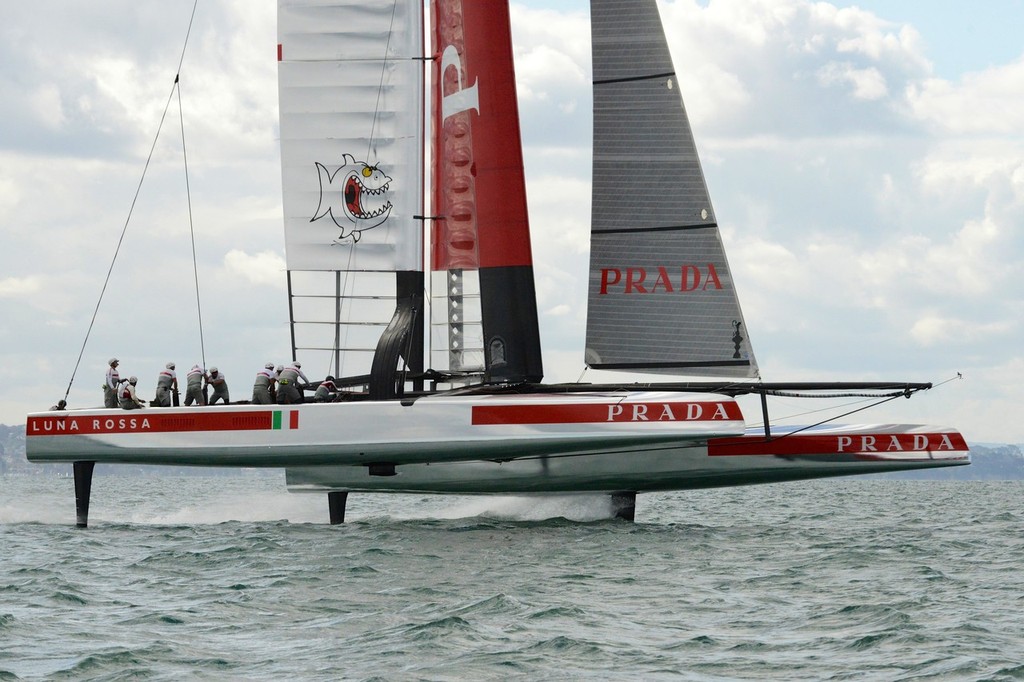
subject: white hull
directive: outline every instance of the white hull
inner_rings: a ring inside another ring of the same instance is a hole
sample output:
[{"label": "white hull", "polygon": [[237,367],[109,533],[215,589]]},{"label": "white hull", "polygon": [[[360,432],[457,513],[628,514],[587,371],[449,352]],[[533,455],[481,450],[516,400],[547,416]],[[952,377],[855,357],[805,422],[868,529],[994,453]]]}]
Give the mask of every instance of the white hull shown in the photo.
[{"label": "white hull", "polygon": [[323,467],[287,468],[288,489],[297,492],[349,491],[356,492],[409,492],[483,494],[613,492],[625,491],[646,492],[730,486],[970,464],[970,455],[958,432],[937,427],[906,425],[859,425],[817,428],[776,440],[775,447],[765,444],[763,431],[753,430],[746,435],[747,447],[764,450],[759,454],[728,454],[727,446],[696,442],[680,447],[652,447],[644,449],[611,448],[599,453],[528,457],[506,462],[454,462],[400,466],[393,477],[372,476],[364,469],[349,467]]},{"label": "white hull", "polygon": [[28,415],[27,456],[33,462],[78,461],[167,465],[285,467],[291,491],[367,491],[459,493],[518,493],[652,491],[735,485],[969,464],[969,451],[961,435],[952,429],[909,425],[868,425],[820,427],[790,434],[775,432],[767,443],[761,431],[747,431],[734,399],[716,394],[643,391],[638,392],[479,396],[438,395],[405,402],[379,401],[271,406],[242,405],[135,410],[89,410]]},{"label": "white hull", "polygon": [[361,466],[382,462],[396,465],[473,460],[509,460],[521,457],[604,452],[611,448],[630,450],[685,446],[712,438],[741,435],[745,426],[738,405],[729,396],[648,391],[617,394],[428,396],[414,401],[360,401],[337,403],[263,406],[253,405],[146,409],[129,411],[104,409],[29,414],[26,427],[27,457],[32,462],[78,461],[202,466],[289,467],[330,465]]}]

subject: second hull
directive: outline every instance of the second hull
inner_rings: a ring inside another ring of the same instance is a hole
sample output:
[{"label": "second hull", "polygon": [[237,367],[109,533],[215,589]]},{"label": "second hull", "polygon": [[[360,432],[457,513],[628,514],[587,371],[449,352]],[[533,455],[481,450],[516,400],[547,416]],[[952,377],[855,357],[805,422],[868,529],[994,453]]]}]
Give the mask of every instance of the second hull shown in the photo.
[{"label": "second hull", "polygon": [[857,425],[815,429],[791,435],[782,434],[767,443],[760,431],[752,431],[740,438],[725,438],[680,445],[606,449],[582,453],[531,456],[507,461],[439,462],[396,467],[393,476],[374,476],[363,468],[347,466],[293,467],[286,468],[287,486],[294,492],[348,491],[489,494],[649,492],[731,486],[964,465],[970,464],[969,450],[959,433],[945,428],[907,425]]}]

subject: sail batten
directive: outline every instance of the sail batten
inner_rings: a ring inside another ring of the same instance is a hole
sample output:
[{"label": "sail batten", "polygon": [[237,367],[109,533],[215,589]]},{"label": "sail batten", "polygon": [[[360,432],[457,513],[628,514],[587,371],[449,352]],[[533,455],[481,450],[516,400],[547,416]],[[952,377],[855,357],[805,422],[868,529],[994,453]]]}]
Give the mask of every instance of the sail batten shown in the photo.
[{"label": "sail batten", "polygon": [[594,108],[591,254],[585,363],[593,368],[734,378],[756,376],[757,370],[720,234],[655,0],[591,0]]},{"label": "sail batten", "polygon": [[625,228],[617,229],[613,228],[605,229],[593,229],[592,233],[608,234],[627,233],[636,233],[666,231],[699,230],[717,229],[717,225],[697,224],[689,225],[675,225],[653,226],[641,228]]},{"label": "sail batten", "polygon": [[598,80],[593,81],[593,85],[603,85],[652,79],[662,79],[676,76],[674,71],[662,72],[623,77]]}]

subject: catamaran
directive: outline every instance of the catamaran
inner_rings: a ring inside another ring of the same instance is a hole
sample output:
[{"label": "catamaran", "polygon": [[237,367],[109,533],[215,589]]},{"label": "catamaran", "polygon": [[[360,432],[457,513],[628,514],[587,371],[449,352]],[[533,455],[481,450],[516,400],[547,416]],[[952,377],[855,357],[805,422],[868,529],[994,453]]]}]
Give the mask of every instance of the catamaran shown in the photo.
[{"label": "catamaran", "polygon": [[[882,399],[927,390],[932,384],[899,382],[773,383],[761,381],[655,0],[592,0],[593,110],[592,226],[585,364],[591,368],[680,377],[655,383],[544,384],[508,8],[505,1],[431,0],[430,52],[425,51],[423,0],[279,0],[277,46],[284,220],[293,358],[333,369],[339,400],[327,403],[154,408],[130,412],[101,408],[32,413],[27,417],[27,458],[33,462],[74,462],[78,525],[87,526],[92,473],[95,462],[284,468],[289,490],[327,493],[331,523],[343,523],[348,493],[381,491],[477,494],[607,493],[617,516],[633,520],[637,493],[784,481],[969,464],[965,438],[952,428],[902,424],[772,426],[768,408],[769,396],[868,393]],[[749,427],[736,399],[744,395],[760,396],[762,425]]]}]

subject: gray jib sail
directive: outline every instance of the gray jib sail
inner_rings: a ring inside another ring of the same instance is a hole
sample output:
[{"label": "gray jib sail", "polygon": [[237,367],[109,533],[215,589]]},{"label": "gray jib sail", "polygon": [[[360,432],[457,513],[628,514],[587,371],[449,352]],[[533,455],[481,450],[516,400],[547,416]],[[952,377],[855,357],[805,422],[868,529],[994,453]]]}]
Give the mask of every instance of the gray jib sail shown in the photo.
[{"label": "gray jib sail", "polygon": [[716,377],[756,377],[756,365],[678,85],[655,0],[591,0],[594,94],[592,226],[586,361],[592,368]]}]

